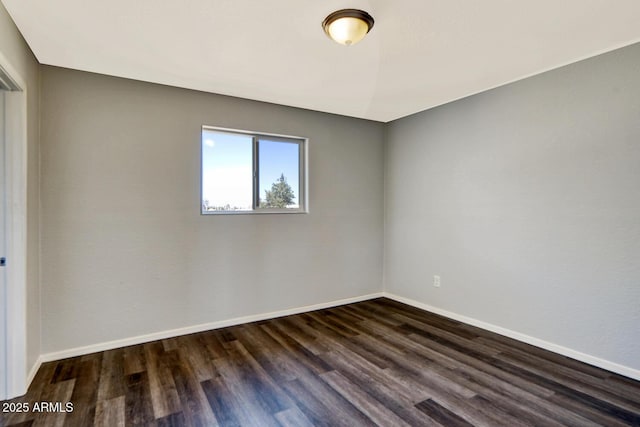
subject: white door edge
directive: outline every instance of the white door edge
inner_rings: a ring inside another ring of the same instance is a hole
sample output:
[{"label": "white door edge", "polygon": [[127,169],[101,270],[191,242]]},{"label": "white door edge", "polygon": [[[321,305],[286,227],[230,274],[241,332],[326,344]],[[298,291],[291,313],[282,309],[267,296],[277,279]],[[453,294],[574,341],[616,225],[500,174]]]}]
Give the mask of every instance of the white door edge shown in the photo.
[{"label": "white door edge", "polygon": [[21,92],[5,92],[5,120],[6,208],[6,254],[8,266],[6,273],[7,290],[4,310],[6,314],[6,363],[7,367],[6,386],[7,398],[23,395],[27,389],[27,380],[26,297],[27,217],[27,89],[25,81],[0,51],[0,65],[22,90]]}]

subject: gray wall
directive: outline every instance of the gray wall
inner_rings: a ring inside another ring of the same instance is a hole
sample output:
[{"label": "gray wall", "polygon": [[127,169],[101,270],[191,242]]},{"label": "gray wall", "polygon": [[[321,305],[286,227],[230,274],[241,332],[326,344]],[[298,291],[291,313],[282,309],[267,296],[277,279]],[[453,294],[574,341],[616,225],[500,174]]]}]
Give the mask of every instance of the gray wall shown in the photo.
[{"label": "gray wall", "polygon": [[[640,45],[635,45],[393,122],[387,128],[386,159],[385,286],[389,292],[640,370],[640,137]],[[442,288],[432,287],[432,276],[442,275]]]},{"label": "gray wall", "polygon": [[[42,67],[41,139],[42,151],[42,249],[43,353],[237,317],[287,309],[379,292],[382,286],[383,189],[383,124],[52,67]],[[295,215],[200,216],[200,129],[203,124],[216,126],[309,137],[310,214]]]},{"label": "gray wall", "polygon": [[39,259],[39,146],[39,65],[1,2],[0,5],[0,51],[26,82],[27,86],[27,256],[27,370],[32,368],[40,354],[40,314]]}]

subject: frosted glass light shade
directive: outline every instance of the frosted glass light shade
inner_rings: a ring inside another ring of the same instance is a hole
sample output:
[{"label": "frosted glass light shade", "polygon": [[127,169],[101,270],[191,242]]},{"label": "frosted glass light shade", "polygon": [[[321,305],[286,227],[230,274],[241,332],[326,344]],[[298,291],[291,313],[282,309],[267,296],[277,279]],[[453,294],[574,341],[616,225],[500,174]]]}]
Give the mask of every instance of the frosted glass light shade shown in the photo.
[{"label": "frosted glass light shade", "polygon": [[363,39],[373,26],[374,22],[373,18],[366,12],[355,9],[344,9],[332,13],[323,21],[323,27],[326,33],[330,38],[338,43],[349,46],[357,43]]}]

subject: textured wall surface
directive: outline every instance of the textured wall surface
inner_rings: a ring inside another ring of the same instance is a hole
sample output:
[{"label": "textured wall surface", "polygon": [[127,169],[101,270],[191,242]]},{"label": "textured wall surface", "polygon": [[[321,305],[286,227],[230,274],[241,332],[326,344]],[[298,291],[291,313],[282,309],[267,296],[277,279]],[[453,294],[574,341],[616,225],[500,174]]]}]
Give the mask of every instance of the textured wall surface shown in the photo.
[{"label": "textured wall surface", "polygon": [[[382,277],[383,191],[383,130],[379,123],[51,67],[42,67],[42,225],[43,349],[45,353],[204,323],[333,301],[380,291]],[[308,137],[310,214],[200,216],[200,129],[206,125]]]},{"label": "textured wall surface", "polygon": [[[396,121],[389,126],[386,153],[385,288],[392,293],[640,370],[640,148],[640,45],[635,45]],[[432,287],[433,274],[442,276],[442,288]]]}]

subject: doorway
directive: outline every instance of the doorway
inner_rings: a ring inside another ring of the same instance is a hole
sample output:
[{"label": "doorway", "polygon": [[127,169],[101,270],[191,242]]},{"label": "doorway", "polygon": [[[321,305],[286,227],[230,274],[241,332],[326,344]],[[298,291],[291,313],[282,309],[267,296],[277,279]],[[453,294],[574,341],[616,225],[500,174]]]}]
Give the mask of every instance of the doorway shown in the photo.
[{"label": "doorway", "polygon": [[24,394],[27,386],[27,352],[26,329],[27,324],[26,299],[26,263],[27,247],[26,243],[27,207],[27,144],[26,121],[27,114],[26,87],[23,80],[0,52],[0,400],[8,399]]}]

